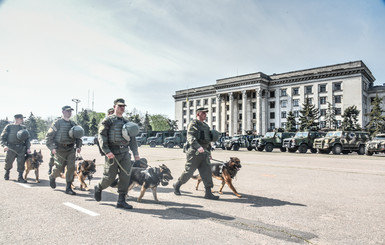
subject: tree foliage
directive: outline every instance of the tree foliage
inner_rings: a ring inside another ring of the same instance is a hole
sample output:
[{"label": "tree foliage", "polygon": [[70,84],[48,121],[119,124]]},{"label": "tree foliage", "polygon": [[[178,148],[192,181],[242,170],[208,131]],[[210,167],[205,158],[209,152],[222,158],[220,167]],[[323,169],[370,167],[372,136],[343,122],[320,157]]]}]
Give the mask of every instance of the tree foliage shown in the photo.
[{"label": "tree foliage", "polygon": [[143,131],[148,132],[146,131],[151,131],[152,129],[152,127],[150,123],[150,116],[146,111],[146,113],[144,117],[143,127]]},{"label": "tree foliage", "polygon": [[381,132],[385,132],[385,117],[381,114],[384,112],[381,108],[381,104],[383,100],[384,99],[377,96],[379,95],[376,95],[371,104],[372,106],[372,110],[366,115],[369,117],[369,121],[366,127],[369,131],[372,136],[373,136]]},{"label": "tree foliage", "polygon": [[309,129],[316,127],[318,127],[319,109],[315,107],[315,105],[310,104],[310,101],[307,97],[304,104],[303,103],[303,107],[300,111],[299,124],[300,122],[300,129],[301,131]]},{"label": "tree foliage", "polygon": [[38,129],[38,125],[36,117],[34,116],[32,112],[28,118],[25,122],[25,125],[27,129],[28,130],[30,135],[30,139],[38,139],[38,134],[39,130]]},{"label": "tree foliage", "polygon": [[293,112],[291,111],[288,112],[288,113],[286,125],[286,131],[289,132],[295,132],[296,130],[296,120]]},{"label": "tree foliage", "polygon": [[169,122],[169,120],[165,115],[157,114],[155,115],[151,115],[150,118],[150,124],[151,126],[154,131],[166,131],[171,130]]},{"label": "tree foliage", "polygon": [[354,106],[350,106],[344,110],[344,112],[342,116],[343,120],[342,125],[343,130],[361,130],[361,127],[359,123],[358,122],[358,116],[360,112],[361,111],[357,109],[357,106],[353,105]]},{"label": "tree foliage", "polygon": [[9,119],[1,119],[0,122],[0,135],[1,133],[4,129],[6,125],[10,123],[8,120]]},{"label": "tree foliage", "polygon": [[335,129],[337,126],[337,122],[335,112],[335,108],[330,102],[326,102],[328,103],[328,108],[327,108],[325,117],[326,127],[330,129]]}]

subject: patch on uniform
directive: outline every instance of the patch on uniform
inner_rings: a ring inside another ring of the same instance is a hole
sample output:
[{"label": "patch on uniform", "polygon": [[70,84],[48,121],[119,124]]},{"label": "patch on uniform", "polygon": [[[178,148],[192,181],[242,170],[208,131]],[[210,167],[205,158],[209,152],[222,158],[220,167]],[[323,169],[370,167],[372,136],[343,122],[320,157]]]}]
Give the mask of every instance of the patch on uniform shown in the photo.
[{"label": "patch on uniform", "polygon": [[195,130],[199,130],[194,126],[191,127],[194,128]]}]

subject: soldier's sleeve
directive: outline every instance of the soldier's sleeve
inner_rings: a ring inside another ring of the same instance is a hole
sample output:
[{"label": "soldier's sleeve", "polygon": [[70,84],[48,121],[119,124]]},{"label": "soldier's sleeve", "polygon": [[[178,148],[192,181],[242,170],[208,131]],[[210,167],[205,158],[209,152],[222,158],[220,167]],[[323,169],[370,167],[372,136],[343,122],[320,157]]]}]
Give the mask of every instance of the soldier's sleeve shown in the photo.
[{"label": "soldier's sleeve", "polygon": [[139,155],[138,151],[137,140],[136,142],[136,137],[130,137],[130,141],[129,144],[130,148],[134,155],[134,156],[138,156]]},{"label": "soldier's sleeve", "polygon": [[53,122],[46,135],[46,145],[50,151],[51,150],[56,149],[56,146],[54,140],[56,134],[58,129],[58,121],[54,121],[56,122]]},{"label": "soldier's sleeve", "polygon": [[1,134],[1,146],[3,147],[7,145],[8,129],[9,124],[7,124],[4,128]]},{"label": "soldier's sleeve", "polygon": [[202,146],[198,143],[197,137],[199,134],[199,130],[197,126],[196,121],[194,120],[188,125],[187,134],[187,141],[190,146],[194,149],[196,150]]},{"label": "soldier's sleeve", "polygon": [[[30,141],[30,137],[28,137],[25,141],[26,148],[29,149],[30,149],[31,145]],[[26,127],[23,128],[26,129]]]},{"label": "soldier's sleeve", "polygon": [[107,118],[103,120],[99,126],[98,133],[99,134],[98,136],[99,144],[104,154],[107,154],[111,152],[111,151],[108,145],[108,133],[107,133],[110,127],[111,121]]}]

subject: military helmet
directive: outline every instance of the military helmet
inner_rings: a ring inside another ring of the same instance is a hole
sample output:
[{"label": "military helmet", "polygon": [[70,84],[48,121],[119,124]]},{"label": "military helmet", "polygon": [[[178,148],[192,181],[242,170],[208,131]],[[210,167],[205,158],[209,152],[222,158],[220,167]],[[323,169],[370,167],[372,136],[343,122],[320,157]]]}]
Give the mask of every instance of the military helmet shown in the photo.
[{"label": "military helmet", "polygon": [[81,126],[77,125],[76,125],[72,127],[69,132],[69,136],[74,139],[79,139],[84,136],[84,130]]},{"label": "military helmet", "polygon": [[29,130],[23,129],[22,129],[18,131],[17,134],[17,139],[23,141],[27,140],[30,136],[29,132],[27,131]]},{"label": "military helmet", "polygon": [[127,123],[123,125],[122,130],[122,134],[124,139],[127,139],[125,140],[130,141],[130,137],[135,137],[139,132],[139,128],[137,124],[132,122],[127,122]]},{"label": "military helmet", "polygon": [[220,135],[220,133],[216,130],[212,130],[210,131],[211,141],[213,142],[217,141],[219,139]]}]

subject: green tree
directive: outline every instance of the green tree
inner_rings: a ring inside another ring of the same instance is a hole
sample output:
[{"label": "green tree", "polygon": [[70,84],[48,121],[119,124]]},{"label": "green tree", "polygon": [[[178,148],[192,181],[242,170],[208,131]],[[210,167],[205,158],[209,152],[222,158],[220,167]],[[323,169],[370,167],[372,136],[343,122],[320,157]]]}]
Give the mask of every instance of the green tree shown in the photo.
[{"label": "green tree", "polygon": [[26,127],[29,132],[30,136],[30,139],[38,139],[38,125],[36,117],[34,116],[32,112],[28,118],[25,122]]},{"label": "green tree", "polygon": [[1,119],[0,122],[0,135],[1,133],[5,127],[6,125],[10,123],[8,120],[9,119]]},{"label": "green tree", "polygon": [[289,132],[295,132],[296,130],[296,120],[293,112],[291,111],[288,112],[286,127],[286,131]]},{"label": "green tree", "polygon": [[98,126],[97,119],[94,117],[93,117],[90,124],[90,135],[96,135],[98,132]]},{"label": "green tree", "polygon": [[148,113],[146,111],[146,113],[144,117],[143,127],[143,131],[147,132],[152,130],[152,127],[150,123],[150,117]]},{"label": "green tree", "polygon": [[90,119],[87,110],[82,110],[82,111],[77,117],[77,123],[82,127],[83,127],[85,135],[88,136],[89,134],[89,129]]},{"label": "green tree", "polygon": [[385,111],[381,109],[381,105],[383,98],[379,98],[377,94],[376,97],[372,100],[371,104],[372,106],[372,110],[366,115],[369,117],[369,121],[366,127],[369,131],[372,136],[374,136],[381,132],[385,132],[385,117],[381,114]]},{"label": "green tree", "polygon": [[299,122],[300,124],[300,131],[310,129],[314,127],[318,127],[319,110],[315,106],[315,105],[310,104],[310,99],[308,98],[306,98],[301,111],[300,112]]},{"label": "green tree", "polygon": [[150,124],[153,130],[158,131],[164,131],[171,130],[169,123],[169,119],[164,115],[158,114],[154,115],[151,115],[150,118]]},{"label": "green tree", "polygon": [[343,130],[360,130],[361,128],[360,124],[358,122],[358,116],[360,112],[357,108],[357,106],[353,105],[354,106],[350,106],[344,110],[344,112],[342,116],[343,120],[342,125]]},{"label": "green tree", "polygon": [[328,103],[328,107],[325,116],[326,127],[330,129],[335,129],[337,125],[337,122],[335,112],[335,108],[330,102],[326,102]]}]

